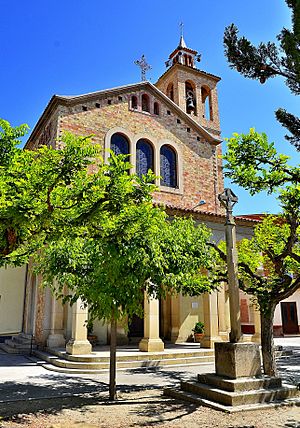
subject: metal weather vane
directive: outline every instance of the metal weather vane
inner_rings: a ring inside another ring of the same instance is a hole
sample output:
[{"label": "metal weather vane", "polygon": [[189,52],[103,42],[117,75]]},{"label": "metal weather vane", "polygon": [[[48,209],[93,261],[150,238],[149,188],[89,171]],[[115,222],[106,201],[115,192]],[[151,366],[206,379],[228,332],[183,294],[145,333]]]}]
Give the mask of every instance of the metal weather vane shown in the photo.
[{"label": "metal weather vane", "polygon": [[146,81],[146,72],[152,68],[146,61],[145,55],[142,55],[141,59],[139,60],[134,61],[134,64],[140,67],[141,71],[141,79],[142,81]]}]

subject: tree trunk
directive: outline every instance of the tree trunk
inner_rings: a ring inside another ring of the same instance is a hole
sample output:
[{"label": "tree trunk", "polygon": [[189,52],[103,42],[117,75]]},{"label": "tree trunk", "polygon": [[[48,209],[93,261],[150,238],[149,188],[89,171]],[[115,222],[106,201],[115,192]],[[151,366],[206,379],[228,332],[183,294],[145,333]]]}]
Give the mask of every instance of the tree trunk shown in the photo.
[{"label": "tree trunk", "polygon": [[112,315],[111,324],[110,346],[110,368],[109,389],[109,400],[112,401],[116,400],[117,396],[116,389],[116,349],[117,339],[116,341],[117,335],[117,322],[113,313]]},{"label": "tree trunk", "polygon": [[276,305],[271,305],[267,311],[261,312],[261,340],[262,352],[263,366],[264,374],[268,376],[277,376],[277,370],[276,365],[274,344],[273,335],[273,325],[274,313]]}]

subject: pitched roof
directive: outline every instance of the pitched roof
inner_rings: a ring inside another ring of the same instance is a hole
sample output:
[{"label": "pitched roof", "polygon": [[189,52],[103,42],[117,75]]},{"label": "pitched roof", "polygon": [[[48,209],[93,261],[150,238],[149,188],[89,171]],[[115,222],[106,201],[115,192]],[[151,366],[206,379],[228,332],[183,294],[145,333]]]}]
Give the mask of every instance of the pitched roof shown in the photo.
[{"label": "pitched roof", "polygon": [[83,102],[92,100],[104,95],[113,95],[125,92],[137,90],[148,90],[152,92],[181,117],[197,132],[204,136],[212,144],[217,145],[221,143],[221,138],[211,133],[198,123],[189,115],[185,112],[175,103],[171,100],[153,84],[147,81],[133,84],[124,85],[109,89],[77,95],[69,96],[71,95],[53,95],[30,135],[25,146],[26,147],[29,142],[33,141],[36,135],[39,130],[50,116],[54,109],[59,105],[73,105],[81,101]]},{"label": "pitched roof", "polygon": [[[201,210],[193,208],[178,207],[178,206],[170,204],[165,204],[161,202],[155,202],[155,205],[158,206],[163,205],[166,209],[169,214],[181,213],[183,214],[190,214],[196,219],[210,221],[218,223],[225,223],[226,217],[224,214],[218,214],[213,212]],[[254,225],[261,222],[261,218],[254,218],[247,216],[239,215],[234,217],[237,225],[242,226],[248,226],[254,227]]]}]

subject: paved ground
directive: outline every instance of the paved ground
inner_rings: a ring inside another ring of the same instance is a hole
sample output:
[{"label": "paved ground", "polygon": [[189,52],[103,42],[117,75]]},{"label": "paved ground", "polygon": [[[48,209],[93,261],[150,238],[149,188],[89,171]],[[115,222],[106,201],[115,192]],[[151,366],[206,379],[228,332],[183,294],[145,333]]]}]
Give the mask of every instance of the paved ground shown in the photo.
[{"label": "paved ground", "polygon": [[[183,378],[188,379],[201,372],[209,372],[214,370],[214,365],[176,367],[146,370],[134,370],[118,372],[117,379],[120,401],[116,404],[112,405],[107,402],[107,394],[108,374],[71,376],[48,371],[25,357],[0,353],[0,413],[7,421],[0,422],[0,427],[72,427],[71,421],[84,422],[86,427],[88,422],[95,427],[120,427],[138,426],[191,427],[195,426],[212,427],[295,427],[300,428],[300,408],[283,409],[264,412],[264,419],[255,411],[244,415],[224,415],[205,408],[199,408],[160,397],[162,386],[177,385]],[[277,339],[275,344],[282,344],[285,349],[293,349],[293,355],[281,358],[279,362],[280,373],[289,383],[300,384],[300,337],[294,338]]]}]

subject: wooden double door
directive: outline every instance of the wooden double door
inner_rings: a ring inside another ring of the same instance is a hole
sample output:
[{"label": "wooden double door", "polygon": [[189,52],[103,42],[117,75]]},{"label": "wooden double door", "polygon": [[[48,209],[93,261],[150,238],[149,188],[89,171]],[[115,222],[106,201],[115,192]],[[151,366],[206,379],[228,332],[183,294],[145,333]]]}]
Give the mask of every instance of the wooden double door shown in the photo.
[{"label": "wooden double door", "polygon": [[286,334],[298,334],[299,332],[297,309],[296,302],[281,302],[281,309],[282,321],[283,333]]}]

